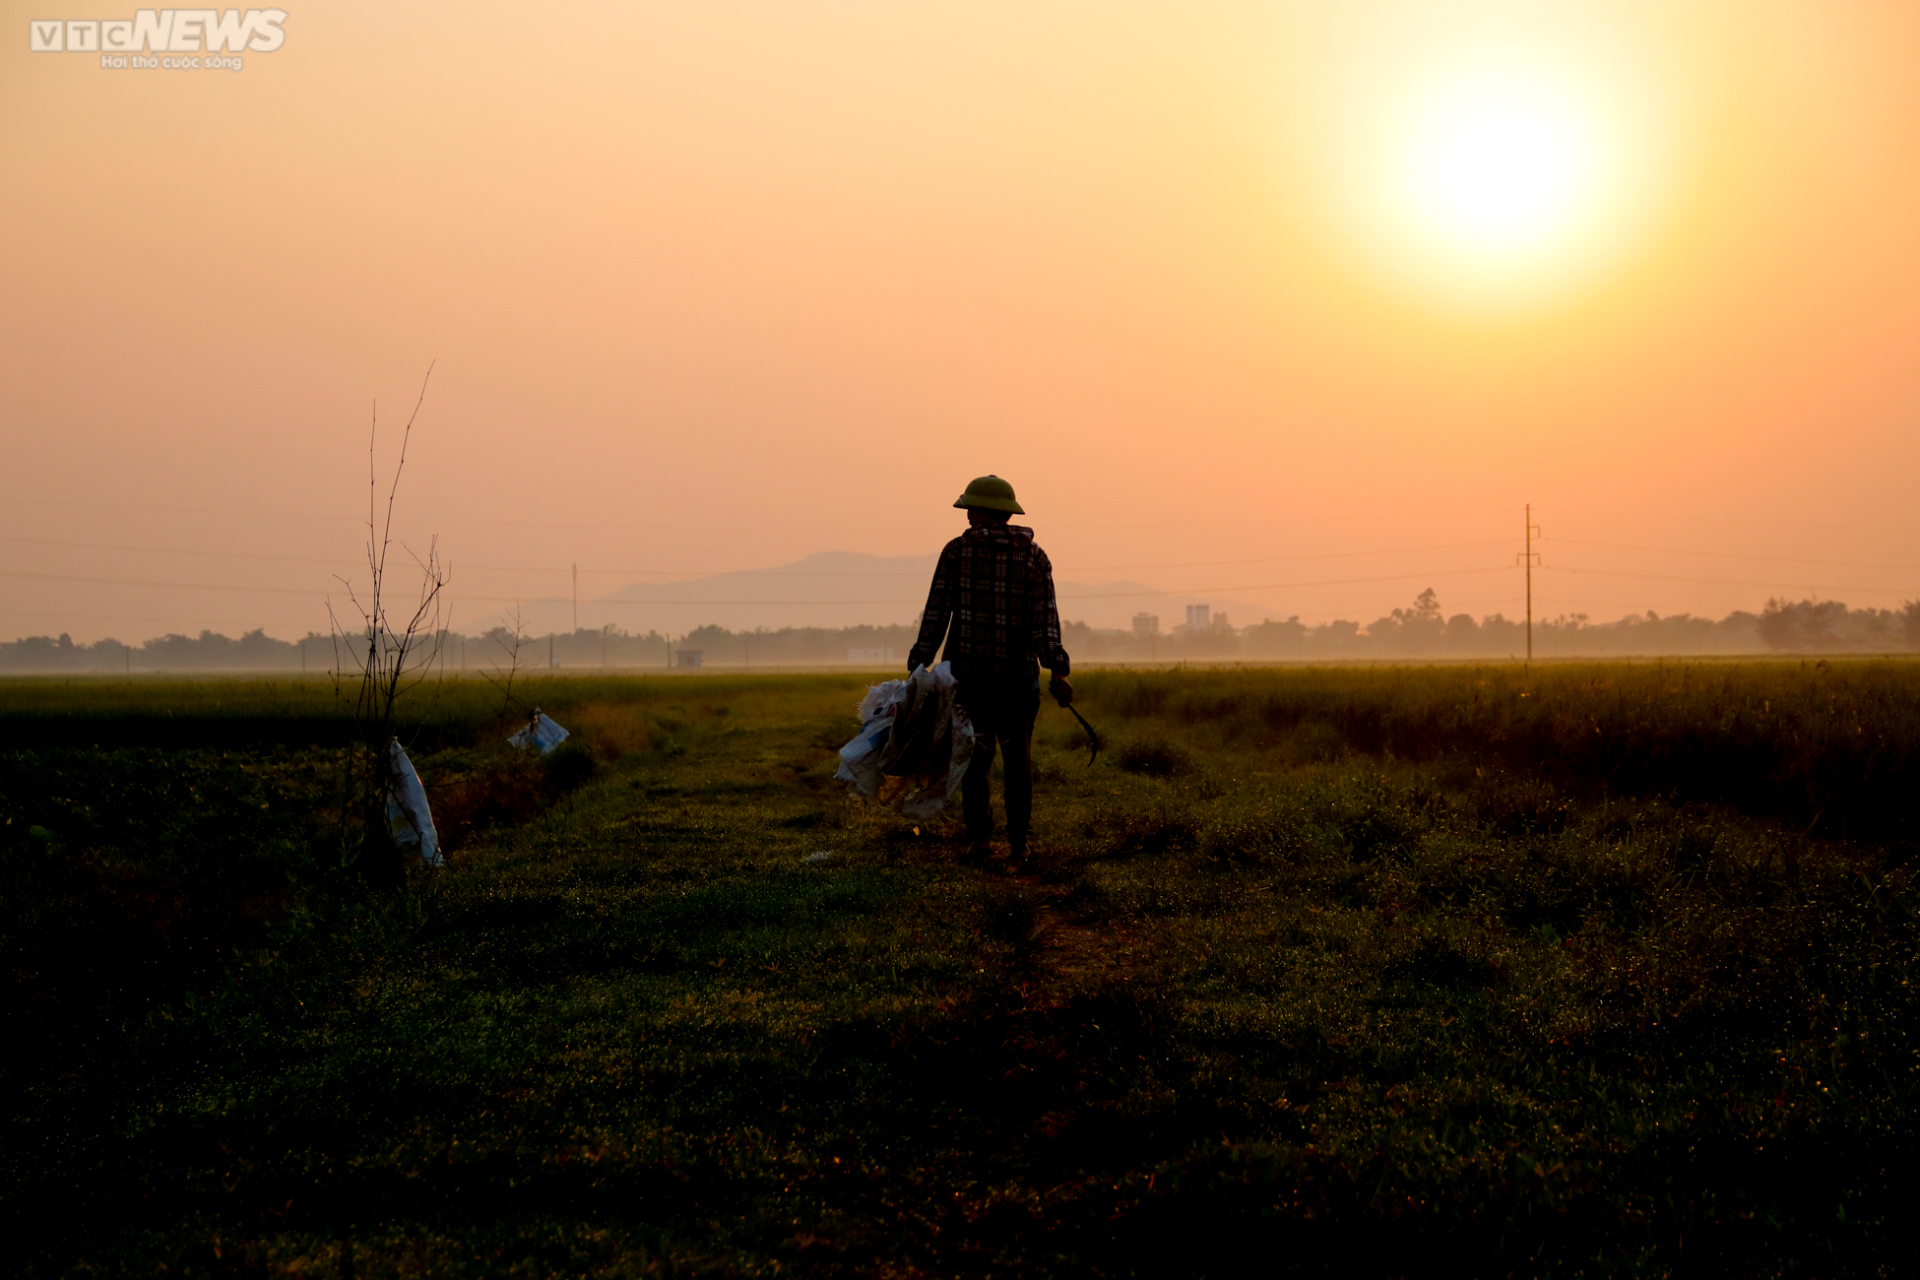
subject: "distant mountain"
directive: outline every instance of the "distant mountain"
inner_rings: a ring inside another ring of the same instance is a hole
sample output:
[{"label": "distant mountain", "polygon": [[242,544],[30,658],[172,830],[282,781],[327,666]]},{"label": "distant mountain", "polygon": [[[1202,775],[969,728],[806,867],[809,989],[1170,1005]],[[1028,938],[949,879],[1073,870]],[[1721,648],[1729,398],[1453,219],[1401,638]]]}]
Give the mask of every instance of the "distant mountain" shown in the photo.
[{"label": "distant mountain", "polygon": [[921,607],[937,556],[931,554],[888,557],[830,550],[770,569],[732,572],[675,583],[633,583],[594,601],[595,621],[587,624],[587,603],[582,604],[583,625],[599,626],[605,620],[632,630],[658,629],[679,632],[710,623],[732,629],[895,624],[913,621]]},{"label": "distant mountain", "polygon": [[[884,557],[845,551],[826,551],[771,569],[732,572],[672,583],[635,583],[579,604],[580,625],[588,630],[610,625],[632,632],[659,631],[676,635],[710,623],[734,630],[901,624],[917,619],[937,557],[933,554]],[[1135,581],[1084,584],[1062,580],[1056,584],[1063,619],[1105,628],[1128,628],[1136,611],[1158,614],[1164,632],[1183,622],[1187,604],[1209,603],[1215,612],[1226,611],[1237,626],[1281,615],[1266,605],[1172,595]],[[532,636],[571,629],[571,602],[544,598],[525,602],[520,609],[522,629]],[[511,623],[507,611],[474,622],[462,621],[458,629],[471,632]]]}]

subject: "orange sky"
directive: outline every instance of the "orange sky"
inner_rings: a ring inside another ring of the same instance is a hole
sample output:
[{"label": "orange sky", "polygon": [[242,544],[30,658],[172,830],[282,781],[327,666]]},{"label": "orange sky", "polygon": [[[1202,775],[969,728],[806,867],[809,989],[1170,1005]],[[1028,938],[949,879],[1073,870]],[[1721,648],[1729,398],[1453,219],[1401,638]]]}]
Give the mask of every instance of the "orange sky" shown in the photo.
[{"label": "orange sky", "polygon": [[[1891,607],[1920,593],[1920,521],[1909,498],[1920,436],[1920,9],[1909,3],[1146,3],[477,5],[345,3],[288,8],[285,45],[232,71],[101,69],[97,54],[28,52],[29,18],[131,18],[112,4],[37,0],[0,23],[0,457],[0,635],[323,629],[330,572],[354,572],[370,404],[396,428],[437,359],[400,502],[409,540],[437,531],[455,566],[456,623],[521,597],[564,595],[576,560],[585,596],[661,575],[765,567],[835,547],[890,555],[930,551],[957,526],[951,498],[977,472],[1012,478],[1063,579],[1122,579],[1366,622],[1432,584],[1449,611],[1519,613],[1512,561],[1526,501],[1546,533],[1539,613],[1727,612],[1785,593]],[[1538,270],[1455,261],[1368,203],[1400,92],[1487,52],[1590,93],[1620,154],[1590,235]],[[876,616],[909,618],[919,586]]]}]

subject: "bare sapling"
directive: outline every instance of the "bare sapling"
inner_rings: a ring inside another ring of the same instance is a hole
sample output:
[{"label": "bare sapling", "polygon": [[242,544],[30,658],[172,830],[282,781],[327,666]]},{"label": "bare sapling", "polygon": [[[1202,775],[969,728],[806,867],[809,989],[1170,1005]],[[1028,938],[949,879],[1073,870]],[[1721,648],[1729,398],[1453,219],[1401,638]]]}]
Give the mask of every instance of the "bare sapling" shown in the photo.
[{"label": "bare sapling", "polygon": [[[382,512],[377,454],[378,418],[376,403],[369,441],[369,503],[365,552],[370,577],[364,591],[347,578],[339,578],[358,621],[348,625],[328,605],[336,653],[336,687],[344,699],[347,684],[353,685],[354,742],[347,767],[343,815],[349,858],[371,882],[396,885],[404,881],[404,868],[389,833],[387,816],[392,787],[390,752],[398,708],[405,692],[430,677],[447,633],[444,623],[444,591],[451,578],[451,567],[438,556],[437,536],[430,539],[424,556],[393,535],[398,486],[405,466],[411,432],[423,403],[432,369],[430,365],[413,411],[405,425]],[[403,566],[388,562],[397,545],[418,575],[417,584],[397,590],[392,574]]]},{"label": "bare sapling", "polygon": [[514,695],[513,688],[520,666],[521,652],[525,642],[525,634],[520,606],[517,602],[510,617],[512,624],[510,636],[504,637],[500,635],[501,628],[496,628],[490,635],[501,651],[505,663],[496,662],[490,669],[482,671],[482,675],[501,695],[501,709],[492,723],[507,722],[518,699]]}]

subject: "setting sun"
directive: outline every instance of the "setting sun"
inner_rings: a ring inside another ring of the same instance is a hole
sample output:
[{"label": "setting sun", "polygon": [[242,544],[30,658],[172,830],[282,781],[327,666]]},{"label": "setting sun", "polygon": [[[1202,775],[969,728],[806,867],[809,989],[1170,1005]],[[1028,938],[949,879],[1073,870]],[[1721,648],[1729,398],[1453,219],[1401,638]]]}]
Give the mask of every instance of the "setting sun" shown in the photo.
[{"label": "setting sun", "polygon": [[1536,254],[1568,238],[1592,214],[1606,166],[1605,142],[1591,114],[1559,87],[1511,73],[1496,72],[1444,82],[1418,101],[1395,164],[1406,215],[1443,247],[1485,259],[1507,260]]},{"label": "setting sun", "polygon": [[1683,129],[1673,118],[1672,102],[1630,54],[1576,38],[1573,32],[1518,42],[1430,39],[1421,31],[1354,59],[1346,76],[1324,82],[1332,113],[1311,112],[1340,233],[1388,278],[1452,309],[1509,312],[1563,296],[1604,276],[1647,232]]}]

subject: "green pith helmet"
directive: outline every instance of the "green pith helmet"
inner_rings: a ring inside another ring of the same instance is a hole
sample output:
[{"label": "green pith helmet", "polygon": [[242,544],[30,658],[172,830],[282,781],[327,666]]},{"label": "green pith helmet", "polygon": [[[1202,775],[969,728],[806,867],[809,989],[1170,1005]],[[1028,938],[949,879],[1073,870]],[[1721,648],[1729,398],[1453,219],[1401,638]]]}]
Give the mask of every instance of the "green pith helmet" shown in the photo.
[{"label": "green pith helmet", "polygon": [[1024,510],[1017,501],[1010,483],[994,475],[988,475],[971,480],[964,492],[953,505],[957,508],[976,508],[1009,512],[1013,514],[1025,514]]}]

